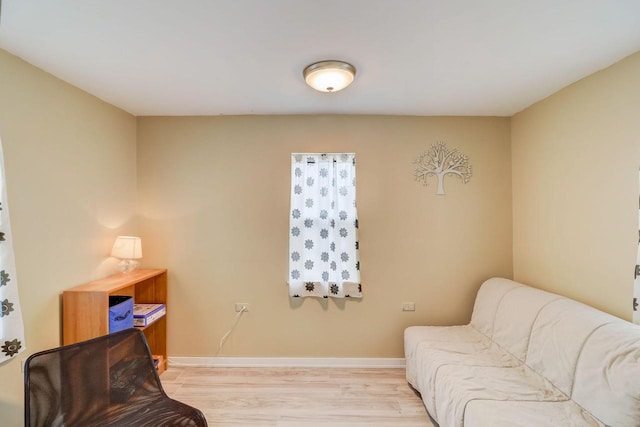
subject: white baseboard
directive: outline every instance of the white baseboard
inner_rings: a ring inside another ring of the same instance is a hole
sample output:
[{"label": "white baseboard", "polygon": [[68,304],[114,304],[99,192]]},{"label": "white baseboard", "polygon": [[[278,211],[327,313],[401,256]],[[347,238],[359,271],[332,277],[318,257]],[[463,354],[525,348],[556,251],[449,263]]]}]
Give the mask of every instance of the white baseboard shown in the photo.
[{"label": "white baseboard", "polygon": [[170,357],[168,357],[168,366],[179,367],[315,367],[348,368],[405,368],[405,360],[402,358],[294,358],[272,357]]}]

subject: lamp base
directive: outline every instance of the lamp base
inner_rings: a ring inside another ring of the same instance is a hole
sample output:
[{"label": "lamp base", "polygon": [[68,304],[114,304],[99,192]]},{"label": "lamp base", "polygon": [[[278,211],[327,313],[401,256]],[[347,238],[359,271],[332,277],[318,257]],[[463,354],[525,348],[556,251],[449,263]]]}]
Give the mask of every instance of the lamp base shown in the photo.
[{"label": "lamp base", "polygon": [[121,272],[126,274],[134,270],[138,267],[139,263],[137,261],[129,259],[124,259],[120,261],[119,267]]}]

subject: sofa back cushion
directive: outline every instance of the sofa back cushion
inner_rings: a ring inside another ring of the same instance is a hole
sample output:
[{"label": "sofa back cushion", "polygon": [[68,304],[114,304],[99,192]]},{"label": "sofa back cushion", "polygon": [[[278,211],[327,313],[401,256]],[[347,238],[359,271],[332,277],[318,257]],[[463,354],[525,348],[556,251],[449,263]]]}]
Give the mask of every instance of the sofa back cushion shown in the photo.
[{"label": "sofa back cushion", "polygon": [[569,397],[571,394],[578,357],[589,335],[599,327],[608,323],[619,321],[619,319],[573,300],[563,298],[551,302],[542,308],[534,324],[529,343],[525,363],[535,371],[546,378]]},{"label": "sofa back cushion", "polygon": [[621,320],[602,326],[594,331],[585,344],[578,361],[572,398],[577,403],[589,411],[607,425],[619,427],[637,427],[640,423],[640,327]]},{"label": "sofa back cushion", "polygon": [[500,278],[492,278],[485,281],[480,288],[477,293],[470,323],[474,328],[491,339],[493,330],[497,309],[504,295],[516,288],[525,286],[521,284],[508,279]]},{"label": "sofa back cushion", "polygon": [[505,294],[497,309],[492,336],[492,340],[502,348],[510,353],[519,360],[524,361],[533,325],[543,307],[554,301],[564,297],[527,286],[523,286],[513,289]]}]

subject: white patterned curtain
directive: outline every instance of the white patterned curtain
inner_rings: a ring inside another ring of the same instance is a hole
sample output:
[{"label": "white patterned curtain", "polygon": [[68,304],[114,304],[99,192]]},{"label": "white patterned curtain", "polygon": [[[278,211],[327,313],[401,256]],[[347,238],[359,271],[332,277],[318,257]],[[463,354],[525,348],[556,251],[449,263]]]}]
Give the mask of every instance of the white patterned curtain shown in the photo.
[{"label": "white patterned curtain", "polygon": [[291,297],[362,297],[358,254],[359,244],[357,234],[358,223],[356,205],[356,154],[294,154],[292,156],[291,179],[291,196],[289,258],[289,292]]},{"label": "white patterned curtain", "polygon": [[17,354],[25,349],[23,325],[22,318],[18,296],[17,283],[9,217],[4,169],[4,161],[1,140],[0,142],[0,260],[0,363],[12,358]]},{"label": "white patterned curtain", "polygon": [[[633,306],[633,322],[640,325],[640,309],[639,305],[640,301],[640,194],[638,200],[638,213],[639,219],[638,236],[638,249],[636,262],[634,276],[634,283]],[[639,189],[640,187],[640,173],[639,175]]]}]

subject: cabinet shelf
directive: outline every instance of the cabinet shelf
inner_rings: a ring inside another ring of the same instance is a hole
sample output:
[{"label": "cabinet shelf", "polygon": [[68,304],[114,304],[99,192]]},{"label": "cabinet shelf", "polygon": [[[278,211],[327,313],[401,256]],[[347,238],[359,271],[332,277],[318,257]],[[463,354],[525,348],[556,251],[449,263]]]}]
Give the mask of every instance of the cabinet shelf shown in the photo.
[{"label": "cabinet shelf", "polygon": [[157,319],[155,320],[149,324],[145,326],[133,326],[137,329],[139,329],[143,331],[148,328],[153,326],[156,322],[160,320],[161,319]]},{"label": "cabinet shelf", "polygon": [[[98,280],[74,287],[63,292],[63,344],[65,345],[109,334],[109,319],[108,308],[110,295],[123,295],[133,297],[135,303],[167,303],[167,269],[137,269],[127,273],[120,273]],[[158,369],[161,374],[167,367],[166,336],[166,324],[167,314],[148,325],[140,328],[144,332],[152,354],[162,356],[162,361]]]}]

